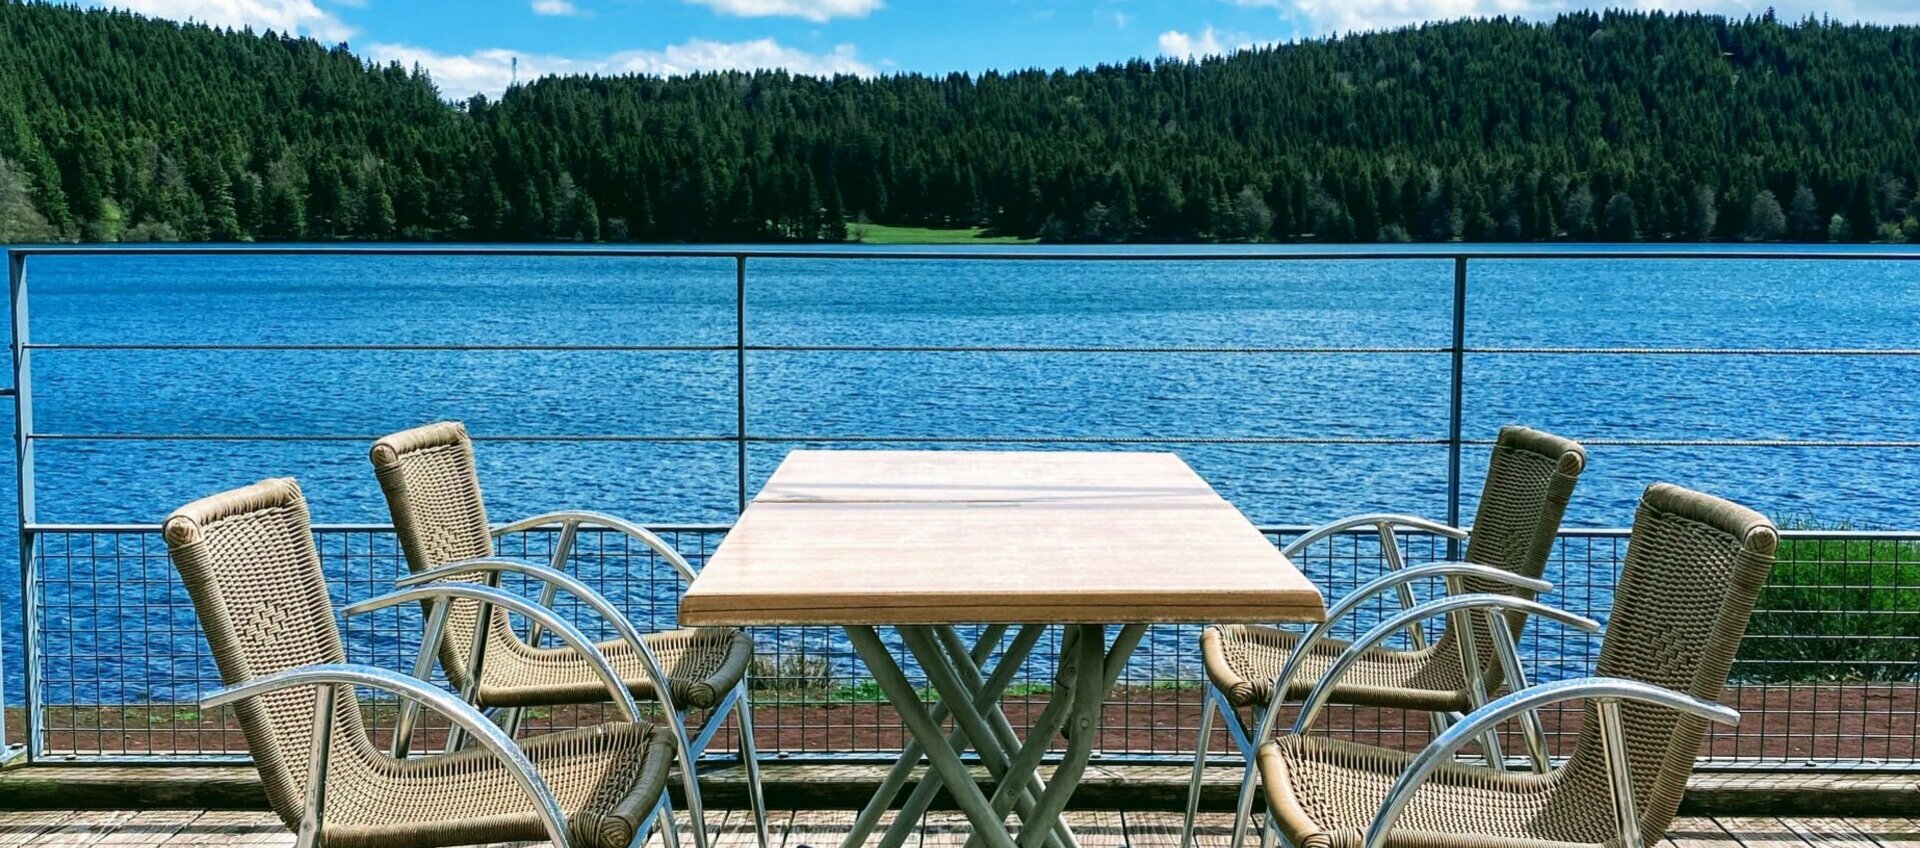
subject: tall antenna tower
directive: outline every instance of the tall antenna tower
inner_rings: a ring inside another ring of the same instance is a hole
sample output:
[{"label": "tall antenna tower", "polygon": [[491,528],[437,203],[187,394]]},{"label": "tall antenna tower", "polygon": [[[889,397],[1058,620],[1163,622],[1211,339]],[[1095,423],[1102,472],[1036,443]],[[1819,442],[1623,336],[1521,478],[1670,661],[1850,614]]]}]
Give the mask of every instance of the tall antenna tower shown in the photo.
[{"label": "tall antenna tower", "polygon": [[511,77],[510,80],[510,87],[517,87],[517,68],[518,62],[517,55],[510,60]]}]

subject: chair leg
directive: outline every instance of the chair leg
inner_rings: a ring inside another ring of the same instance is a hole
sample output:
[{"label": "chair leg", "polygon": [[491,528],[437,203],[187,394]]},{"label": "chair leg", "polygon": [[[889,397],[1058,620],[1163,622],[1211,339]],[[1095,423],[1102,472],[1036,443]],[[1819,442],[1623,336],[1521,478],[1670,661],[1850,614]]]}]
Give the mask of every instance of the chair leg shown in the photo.
[{"label": "chair leg", "polygon": [[511,738],[518,738],[524,718],[525,709],[516,707],[502,710],[499,716],[498,721],[504,732]]},{"label": "chair leg", "polygon": [[1195,840],[1194,833],[1208,747],[1212,730],[1212,721],[1217,708],[1211,695],[1203,690],[1203,712],[1200,720],[1193,766],[1189,784],[1182,833],[1181,848],[1191,848]]},{"label": "chair leg", "polygon": [[749,801],[759,848],[770,848],[767,810],[762,788],[751,710],[746,683],[744,679],[739,685],[740,691],[734,706],[739,733],[739,750],[747,782]]},{"label": "chair leg", "polygon": [[655,828],[660,832],[664,848],[681,848],[676,821],[670,801],[663,795],[660,811],[656,818]]}]

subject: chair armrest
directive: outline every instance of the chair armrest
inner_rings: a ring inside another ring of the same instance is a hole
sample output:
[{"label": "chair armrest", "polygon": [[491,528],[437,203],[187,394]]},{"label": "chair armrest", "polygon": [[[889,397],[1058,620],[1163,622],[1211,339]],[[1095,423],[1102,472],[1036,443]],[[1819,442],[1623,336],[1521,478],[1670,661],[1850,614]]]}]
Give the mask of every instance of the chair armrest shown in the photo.
[{"label": "chair armrest", "polygon": [[1357,640],[1331,664],[1304,701],[1292,732],[1299,735],[1307,730],[1339,681],[1369,650],[1413,622],[1441,615],[1476,610],[1506,610],[1530,613],[1591,633],[1599,633],[1600,625],[1593,620],[1532,600],[1497,594],[1469,594],[1439,598],[1400,613],[1382,622]]},{"label": "chair armrest", "polygon": [[528,561],[494,557],[460,561],[406,576],[396,581],[396,586],[403,589],[436,583],[449,578],[478,573],[510,573],[524,576],[570,593],[601,617],[640,658],[665,712],[678,717],[671,699],[668,676],[640,632],[610,600],[577,578],[549,566]]},{"label": "chair armrest", "polygon": [[[1616,710],[1619,702],[1629,701],[1659,706],[1714,723],[1731,726],[1739,722],[1739,713],[1731,708],[1648,683],[1628,679],[1588,677],[1538,685],[1491,701],[1438,736],[1410,762],[1386,794],[1383,806],[1368,829],[1363,844],[1368,848],[1382,848],[1393,824],[1417,790],[1435,771],[1451,761],[1462,746],[1508,719],[1559,702],[1578,699],[1597,701]],[[1616,739],[1607,759],[1616,792],[1631,785],[1622,771],[1627,761],[1620,740],[1616,711],[1612,720],[1602,717],[1603,734]],[[1621,814],[1622,821],[1635,821],[1633,837],[1622,834],[1629,844],[1638,843],[1637,817]]]},{"label": "chair armrest", "polygon": [[213,692],[201,701],[201,709],[212,709],[288,688],[340,685],[370,688],[395,694],[438,712],[465,731],[497,759],[528,797],[554,845],[566,845],[567,820],[555,796],[519,747],[499,728],[476,709],[441,689],[392,671],[362,665],[344,664],[322,664],[296,668],[261,677]]},{"label": "chair armrest", "polygon": [[[353,616],[411,602],[435,603],[456,600],[472,600],[516,612],[552,630],[567,644],[579,651],[608,686],[610,697],[627,721],[640,722],[640,711],[625,683],[610,662],[580,630],[548,608],[526,598],[500,589],[473,583],[439,582],[413,586],[348,606],[341,611],[343,616]],[[484,629],[487,625],[483,617],[476,627]],[[430,640],[438,634],[428,634]]]},{"label": "chair armrest", "polygon": [[1297,644],[1274,682],[1274,693],[1254,739],[1263,740],[1270,736],[1273,724],[1293,679],[1307,656],[1330,635],[1334,625],[1353,613],[1370,597],[1417,580],[1435,577],[1475,577],[1541,593],[1552,590],[1548,581],[1525,577],[1497,567],[1468,563],[1444,562],[1424,564],[1386,573],[1364,584],[1344,597],[1327,611],[1326,620],[1312,628]]},{"label": "chair armrest", "polygon": [[503,525],[490,532],[495,539],[511,533],[558,524],[565,531],[583,526],[603,527],[617,531],[641,543],[666,560],[674,569],[684,584],[690,584],[695,576],[695,572],[685,558],[656,534],[638,525],[610,515],[582,510],[565,510],[538,515]]},{"label": "chair armrest", "polygon": [[1338,533],[1361,527],[1374,526],[1397,527],[1433,533],[1455,540],[1465,540],[1469,534],[1467,530],[1411,515],[1383,513],[1371,513],[1352,516],[1321,525],[1309,531],[1282,548],[1282,554],[1291,557],[1315,542]]}]

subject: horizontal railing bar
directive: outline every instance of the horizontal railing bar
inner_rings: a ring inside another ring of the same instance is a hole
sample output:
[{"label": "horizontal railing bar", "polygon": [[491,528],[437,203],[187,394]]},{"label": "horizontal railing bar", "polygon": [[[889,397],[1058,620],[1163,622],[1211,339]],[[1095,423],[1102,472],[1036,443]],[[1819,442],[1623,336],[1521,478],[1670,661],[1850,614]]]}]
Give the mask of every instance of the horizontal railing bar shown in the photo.
[{"label": "horizontal railing bar", "polygon": [[940,444],[1133,444],[1137,445],[1220,444],[1319,445],[1445,445],[1448,441],[1443,438],[1397,437],[1213,437],[1073,436],[1069,437],[1047,436],[1028,437],[1016,436],[819,436],[797,435],[753,435],[747,441],[763,443]]},{"label": "horizontal railing bar", "polygon": [[[38,523],[28,525],[24,528],[29,534],[96,533],[158,533],[163,531],[163,525],[146,523]],[[731,525],[723,523],[647,524],[646,529],[658,533],[723,533],[731,530]],[[392,533],[395,529],[392,524],[371,523],[367,524],[330,524],[318,523],[311,526],[312,531],[319,534],[336,533]],[[526,530],[558,530],[561,525],[556,523]],[[609,532],[620,532],[607,528],[598,528],[588,525],[580,528],[591,532],[605,529]]]},{"label": "horizontal railing bar", "polygon": [[[1110,346],[746,344],[747,352],[846,353],[1087,354],[1196,354],[1219,355],[1290,354],[1313,355],[1422,355],[1451,353],[1451,348],[1435,346]],[[407,352],[735,352],[738,345],[635,344],[296,343],[33,343],[22,346],[36,351],[198,352],[202,351]],[[1467,347],[1462,352],[1477,355],[1704,356],[1920,357],[1920,348],[1745,348],[1655,347]]]},{"label": "horizontal railing bar", "polygon": [[[1920,530],[1815,530],[1788,529],[1778,531],[1782,539],[1849,541],[1920,541]],[[81,533],[159,533],[163,528],[160,524],[138,523],[34,523],[23,528],[33,534]],[[708,523],[648,524],[645,528],[657,532],[690,533],[694,532],[723,533],[731,530],[731,523]],[[1557,535],[1567,538],[1628,538],[1630,529],[1618,527],[1561,528]],[[314,524],[312,528],[315,533],[369,532],[393,532],[392,524],[349,524]],[[1256,524],[1258,532],[1269,535],[1299,535],[1315,529],[1315,525],[1299,524]],[[1397,530],[1403,538],[1413,536],[1439,538],[1435,535],[1412,529]],[[1372,528],[1356,528],[1339,535],[1352,536],[1375,536]],[[1894,564],[1889,561],[1861,561],[1843,565]],[[531,529],[552,530],[561,526],[557,523]]]},{"label": "horizontal railing bar", "polygon": [[[144,442],[161,441],[237,442],[374,442],[387,434],[240,434],[218,433],[31,433],[26,438],[36,441],[92,441],[105,442],[128,441]],[[675,443],[684,442],[734,442],[738,437],[728,435],[564,434],[477,434],[469,437],[474,442],[556,442],[560,443],[599,442]]]},{"label": "horizontal railing bar", "polygon": [[1920,355],[1920,348],[1778,348],[1598,347],[1484,347],[1465,349],[1464,353],[1484,355],[1636,355],[1713,356],[1911,357]]},{"label": "horizontal railing bar", "polygon": [[[1135,444],[1143,445],[1226,444],[1325,446],[1370,445],[1428,446],[1448,444],[1445,438],[1405,437],[1115,436],[934,436],[912,435],[878,436],[773,434],[746,436],[745,440],[752,443],[895,444]],[[222,433],[84,433],[40,432],[25,436],[34,441],[148,442],[373,442],[385,434],[244,434]],[[1833,440],[1623,439],[1588,438],[1580,441],[1589,446],[1652,447],[1759,447],[1920,448],[1920,441]],[[487,434],[471,436],[474,441],[516,443],[580,443],[603,442],[651,443],[704,443],[740,441],[740,437],[731,435],[563,434]],[[1493,440],[1474,439],[1461,442],[1470,446],[1492,446]]]},{"label": "horizontal railing bar", "polygon": [[60,244],[10,247],[9,252],[23,256],[346,256],[668,258],[826,260],[1062,262],[1319,261],[1392,260],[1396,261],[1485,260],[1677,260],[1920,261],[1920,251],[1907,250],[1838,252],[1726,250],[1652,250],[1640,249],[1563,251],[1492,249],[1315,252],[1294,250],[1234,252],[1167,251],[1163,252],[1094,252],[1041,249],[919,251],[827,249],[820,250],[627,247],[556,248],[511,246],[280,245],[268,246],[198,245],[178,246],[154,245],[116,246]]},{"label": "horizontal railing bar", "polygon": [[735,348],[729,345],[646,345],[600,344],[449,344],[432,343],[410,344],[358,343],[255,343],[233,344],[187,342],[183,343],[31,343],[22,347],[30,350],[49,351],[271,351],[356,352],[362,351],[531,352],[733,352]]}]

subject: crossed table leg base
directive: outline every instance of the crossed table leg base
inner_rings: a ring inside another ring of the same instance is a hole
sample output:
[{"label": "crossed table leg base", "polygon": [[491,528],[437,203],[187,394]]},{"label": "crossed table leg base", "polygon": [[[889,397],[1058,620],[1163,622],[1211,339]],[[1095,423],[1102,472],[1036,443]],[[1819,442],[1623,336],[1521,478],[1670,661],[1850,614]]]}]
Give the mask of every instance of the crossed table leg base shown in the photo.
[{"label": "crossed table leg base", "polygon": [[[923,754],[931,767],[882,837],[881,848],[898,848],[916,827],[939,789],[946,788],[972,824],[969,848],[1080,848],[1060,816],[1083,774],[1098,736],[1102,706],[1146,629],[1142,624],[1121,627],[1109,647],[1102,625],[1069,625],[1062,643],[1060,667],[1052,697],[1024,741],[1020,740],[1000,706],[1001,696],[1043,632],[1046,625],[1023,624],[991,674],[984,675],[981,667],[1007,630],[1002,624],[986,628],[970,649],[951,625],[901,626],[898,631],[940,700],[929,710],[872,626],[847,626],[848,637],[913,737],[841,845],[856,848],[865,842]],[[997,784],[990,798],[978,787],[959,753],[968,747],[975,751]],[[1042,781],[1036,771],[1056,735],[1065,732],[1068,746],[1050,781]],[[1017,843],[1007,823],[1008,813],[1017,813],[1023,829]],[[940,725],[949,715],[956,725],[949,735]]]}]

